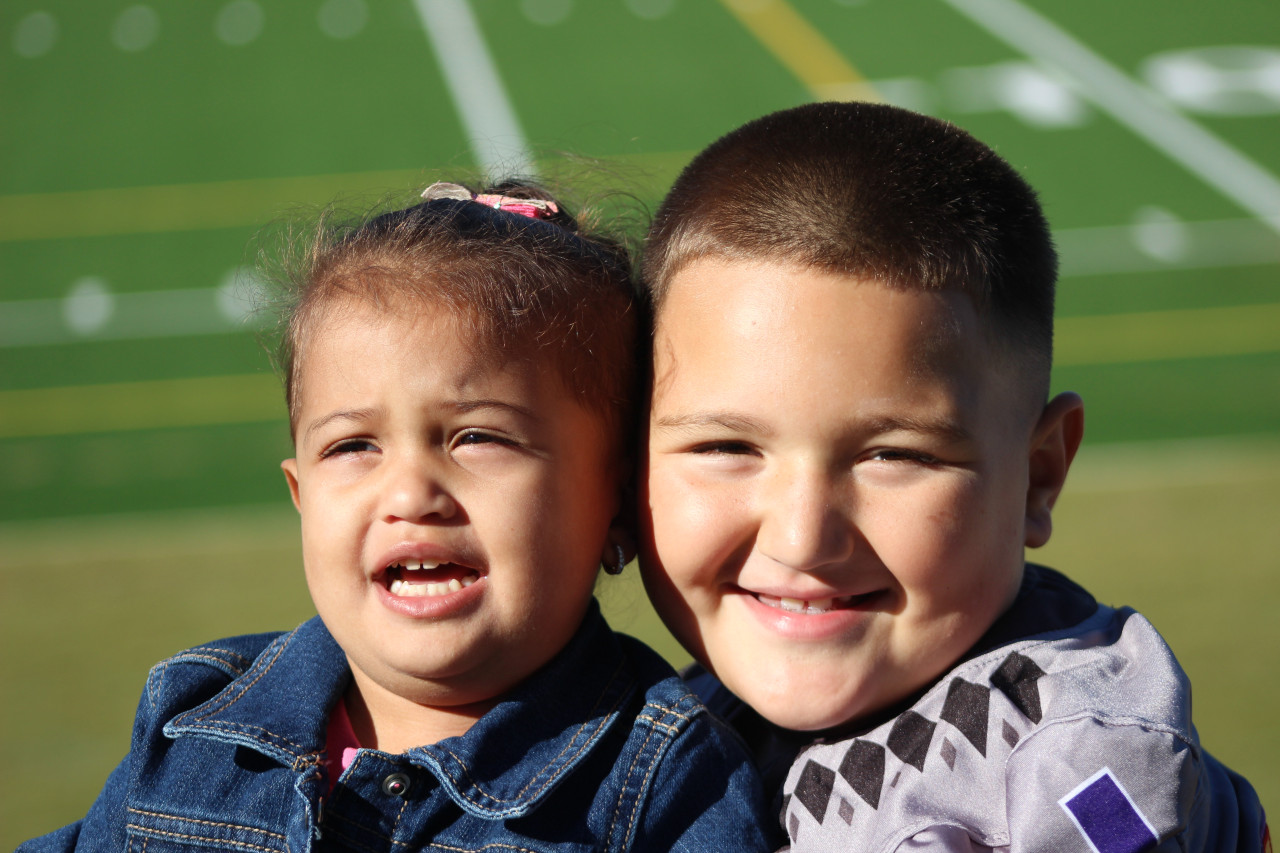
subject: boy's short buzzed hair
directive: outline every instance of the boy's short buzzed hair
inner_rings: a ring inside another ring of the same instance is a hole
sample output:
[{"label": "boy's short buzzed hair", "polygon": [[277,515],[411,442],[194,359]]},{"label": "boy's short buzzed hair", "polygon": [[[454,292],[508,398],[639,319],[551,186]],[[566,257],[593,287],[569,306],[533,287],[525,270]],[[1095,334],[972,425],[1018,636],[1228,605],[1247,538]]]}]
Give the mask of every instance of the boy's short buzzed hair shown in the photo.
[{"label": "boy's short buzzed hair", "polygon": [[1010,349],[1043,400],[1048,391],[1057,260],[1049,230],[1033,189],[990,148],[952,124],[892,106],[869,103],[814,103],[771,114],[746,124],[710,145],[685,168],[657,213],[646,246],[643,276],[656,317],[673,276],[691,262],[707,256],[731,261],[792,263],[884,283],[894,288],[962,291],[972,298],[981,316],[992,318],[993,339]]}]

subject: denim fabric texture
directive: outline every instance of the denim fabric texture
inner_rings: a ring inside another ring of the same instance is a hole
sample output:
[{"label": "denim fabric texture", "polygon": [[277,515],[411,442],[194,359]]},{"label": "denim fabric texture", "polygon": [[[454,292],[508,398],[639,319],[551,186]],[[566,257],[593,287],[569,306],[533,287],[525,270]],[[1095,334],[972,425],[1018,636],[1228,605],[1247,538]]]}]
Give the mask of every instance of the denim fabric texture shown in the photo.
[{"label": "denim fabric texture", "polygon": [[330,793],[322,763],[328,713],[350,682],[345,656],[317,617],[290,633],[244,636],[193,648],[156,665],[150,673],[135,722],[132,748],[83,820],[20,846],[20,853],[60,850],[161,852],[207,850],[273,853],[280,851],[549,851],[743,851],[774,849],[776,820],[767,815],[759,777],[738,738],[699,701],[662,659],[638,641],[611,632],[595,604],[569,646],[477,722],[467,734],[395,755],[362,748]]}]

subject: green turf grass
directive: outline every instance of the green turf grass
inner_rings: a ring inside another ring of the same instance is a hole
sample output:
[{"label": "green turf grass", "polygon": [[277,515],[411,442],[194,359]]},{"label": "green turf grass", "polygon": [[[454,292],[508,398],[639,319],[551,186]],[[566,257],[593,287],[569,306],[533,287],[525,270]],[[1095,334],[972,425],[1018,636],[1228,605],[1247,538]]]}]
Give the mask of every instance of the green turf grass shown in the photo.
[{"label": "green turf grass", "polygon": [[[183,647],[229,634],[288,628],[311,614],[299,562],[296,517],[283,501],[264,508],[47,521],[0,527],[0,680],[22,691],[22,701],[0,702],[0,752],[6,756],[5,795],[0,797],[0,849],[83,815],[111,768],[128,747],[130,722],[149,665]],[[1273,557],[1280,549],[1280,443],[1270,440],[1086,448],[1055,516],[1057,528],[1050,546],[1030,556],[1070,573],[1106,603],[1134,605],[1164,633],[1195,684],[1196,721],[1204,743],[1213,753],[1255,782],[1265,804],[1280,804],[1280,737],[1273,720],[1280,698],[1280,630],[1273,615],[1280,598]],[[678,665],[689,660],[652,615],[632,565],[621,578],[601,578],[600,596],[614,626],[647,639]]]},{"label": "green turf grass", "polygon": [[[111,45],[110,31],[123,6],[59,0],[12,0],[0,12],[0,330],[11,300],[39,300],[56,318],[61,297],[86,277],[101,279],[115,293],[215,288],[251,257],[244,248],[253,228],[298,202],[323,203],[338,194],[376,197],[434,171],[463,174],[475,165],[465,134],[411,2],[370,3],[368,25],[352,39],[332,40],[317,29],[315,0],[272,0],[260,39],[234,47],[212,35],[217,4],[156,4],[160,37],[146,50],[125,53]],[[0,778],[0,845],[78,815],[127,741],[128,719],[148,663],[180,646],[235,631],[287,626],[306,612],[291,536],[252,509],[129,521],[89,515],[280,502],[278,460],[289,451],[281,421],[159,428],[134,407],[135,430],[94,430],[101,411],[87,405],[71,418],[86,425],[78,434],[0,436],[0,655],[3,683],[24,702],[1,702],[7,774]],[[578,2],[561,24],[535,25],[515,3],[472,3],[528,139],[549,174],[570,173],[559,151],[609,158],[605,174],[652,206],[690,154],[744,120],[810,99],[811,93],[719,3],[675,2],[669,16],[642,21],[621,2]],[[1277,460],[1265,452],[1236,465],[1272,478],[1233,485],[1163,485],[1067,495],[1051,557],[1110,599],[1138,604],[1170,636],[1198,683],[1202,729],[1214,749],[1257,777],[1268,801],[1277,803],[1275,728],[1256,725],[1276,706],[1271,612],[1280,600],[1274,575]],[[1191,223],[1244,217],[1240,205],[1086,102],[1080,124],[1037,128],[1000,107],[971,109],[957,99],[954,72],[1033,62],[936,0],[791,2],[869,80],[906,80],[924,95],[921,109],[956,121],[995,147],[1038,188],[1054,228],[1125,230],[1153,206]],[[1087,396],[1090,442],[1280,433],[1280,361],[1274,353],[1061,367],[1054,383]],[[250,335],[230,333],[0,348],[0,392],[265,373],[267,361]],[[1195,0],[1027,0],[1134,80],[1155,53],[1208,46],[1275,42],[1275,3],[1235,3],[1230,13]],[[1280,302],[1279,266],[1225,254],[1223,265],[1201,268],[1168,259],[1129,273],[1074,275],[1061,282],[1059,314],[1072,317]],[[1191,114],[1190,119],[1275,173],[1280,111],[1249,116]],[[59,37],[47,55],[23,58],[12,50],[16,26],[36,9],[57,17]],[[1185,445],[1164,452],[1164,469],[1214,468],[1216,456]],[[611,607],[646,612],[633,587],[610,584]],[[1097,267],[1088,233],[1063,268]],[[273,407],[266,394],[233,402],[221,415]],[[226,601],[226,588],[256,590],[253,600]]]}]

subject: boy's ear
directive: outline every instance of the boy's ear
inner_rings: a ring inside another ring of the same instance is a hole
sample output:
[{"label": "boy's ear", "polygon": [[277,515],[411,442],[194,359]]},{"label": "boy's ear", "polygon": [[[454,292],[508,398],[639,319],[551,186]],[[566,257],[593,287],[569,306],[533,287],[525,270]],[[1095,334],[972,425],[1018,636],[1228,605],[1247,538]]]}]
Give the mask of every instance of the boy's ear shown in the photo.
[{"label": "boy's ear", "polygon": [[1083,400],[1076,393],[1066,392],[1055,397],[1044,408],[1032,434],[1029,461],[1029,474],[1025,521],[1025,546],[1035,548],[1048,543],[1052,530],[1051,512],[1064,485],[1068,470],[1083,438],[1084,426]]},{"label": "boy's ear", "polygon": [[286,478],[292,499],[296,509],[300,512],[300,500],[296,458],[290,458],[282,461],[281,466]]}]

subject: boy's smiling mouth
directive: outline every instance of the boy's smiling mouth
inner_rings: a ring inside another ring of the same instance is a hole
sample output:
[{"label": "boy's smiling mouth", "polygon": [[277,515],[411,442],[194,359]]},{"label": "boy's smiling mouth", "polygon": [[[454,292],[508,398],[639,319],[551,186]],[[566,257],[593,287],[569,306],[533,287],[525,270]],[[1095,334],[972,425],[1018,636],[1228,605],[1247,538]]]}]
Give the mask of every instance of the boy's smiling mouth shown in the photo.
[{"label": "boy's smiling mouth", "polygon": [[401,597],[438,597],[458,592],[479,580],[481,576],[476,570],[452,563],[439,563],[422,560],[406,560],[388,565],[383,572],[383,581],[390,594]]},{"label": "boy's smiling mouth", "polygon": [[823,613],[847,605],[848,597],[805,600],[790,598],[782,598],[758,593],[757,599],[768,606],[794,613]]},{"label": "boy's smiling mouth", "polygon": [[763,593],[752,593],[753,597],[764,605],[790,613],[803,614],[820,614],[840,610],[851,609],[865,604],[877,596],[877,592],[870,593],[822,598],[804,599],[774,596]]}]

